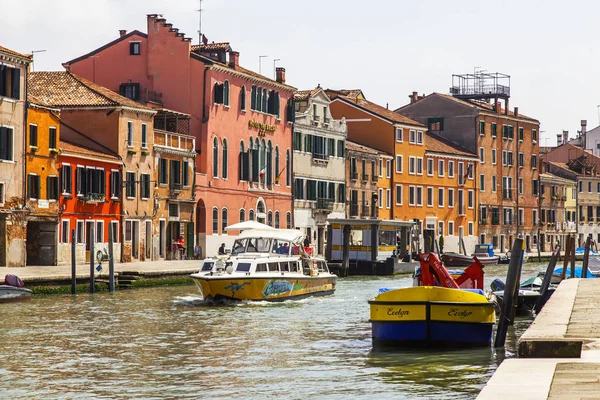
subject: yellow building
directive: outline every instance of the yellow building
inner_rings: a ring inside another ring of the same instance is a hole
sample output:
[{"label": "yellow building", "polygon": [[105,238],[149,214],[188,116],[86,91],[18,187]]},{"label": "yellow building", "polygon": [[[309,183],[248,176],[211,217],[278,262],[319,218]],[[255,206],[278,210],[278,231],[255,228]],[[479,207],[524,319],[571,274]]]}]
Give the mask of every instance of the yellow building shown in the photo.
[{"label": "yellow building", "polygon": [[60,123],[60,111],[49,106],[33,96],[29,95],[26,133],[25,142],[25,192],[27,215],[26,265],[56,265],[57,253],[56,248],[58,241],[59,189],[58,150]]}]

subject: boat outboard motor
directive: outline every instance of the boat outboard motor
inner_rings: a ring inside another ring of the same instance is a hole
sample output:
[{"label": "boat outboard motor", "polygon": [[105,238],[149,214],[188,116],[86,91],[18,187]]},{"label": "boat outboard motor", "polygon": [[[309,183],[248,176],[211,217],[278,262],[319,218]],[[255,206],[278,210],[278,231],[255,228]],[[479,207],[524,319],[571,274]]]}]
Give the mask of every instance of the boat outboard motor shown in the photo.
[{"label": "boat outboard motor", "polygon": [[500,291],[504,290],[505,286],[505,283],[501,280],[499,279],[495,279],[491,282],[490,286],[493,292],[494,291]]}]

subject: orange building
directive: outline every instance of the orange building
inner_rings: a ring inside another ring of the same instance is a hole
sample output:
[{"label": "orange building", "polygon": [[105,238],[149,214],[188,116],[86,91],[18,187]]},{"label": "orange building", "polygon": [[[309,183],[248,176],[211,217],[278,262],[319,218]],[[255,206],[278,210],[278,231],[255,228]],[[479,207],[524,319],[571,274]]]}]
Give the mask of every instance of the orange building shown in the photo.
[{"label": "orange building", "polygon": [[28,213],[27,218],[26,265],[56,265],[57,259],[57,246],[59,202],[58,148],[60,124],[60,110],[50,107],[42,101],[28,94],[27,133],[25,139],[25,164],[26,200]]},{"label": "orange building", "polygon": [[[361,90],[328,90],[328,94],[332,97],[331,112],[334,118],[345,118],[348,126],[348,139],[392,155],[392,160],[382,157],[380,161],[378,187],[378,205],[381,217],[404,221],[415,221],[421,242],[416,245],[425,251],[433,250],[433,238],[444,237],[444,250],[457,252],[460,238],[464,239],[466,249],[473,250],[477,240],[475,175],[478,161],[477,156],[444,139],[427,133],[424,125],[367,100]],[[401,238],[403,247],[410,243],[411,237]]]}]

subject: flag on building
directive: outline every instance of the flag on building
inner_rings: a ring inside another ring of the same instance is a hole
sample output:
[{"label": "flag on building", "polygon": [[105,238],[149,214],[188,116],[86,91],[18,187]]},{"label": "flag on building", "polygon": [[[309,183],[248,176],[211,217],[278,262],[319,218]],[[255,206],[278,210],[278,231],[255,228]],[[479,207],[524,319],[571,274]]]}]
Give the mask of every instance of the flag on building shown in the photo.
[{"label": "flag on building", "polygon": [[275,178],[274,181],[275,183],[279,183],[282,174],[285,169],[285,167],[284,167]]},{"label": "flag on building", "polygon": [[259,173],[259,178],[262,179],[264,178],[265,174],[265,169],[263,168]]}]

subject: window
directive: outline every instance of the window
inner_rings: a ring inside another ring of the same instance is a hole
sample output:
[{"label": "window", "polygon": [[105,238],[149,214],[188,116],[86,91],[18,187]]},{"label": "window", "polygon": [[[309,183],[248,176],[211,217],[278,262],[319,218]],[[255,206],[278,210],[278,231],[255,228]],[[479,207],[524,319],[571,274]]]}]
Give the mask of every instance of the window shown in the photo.
[{"label": "window", "polygon": [[222,153],[222,178],[227,180],[228,176],[228,147],[227,140],[223,138]]},{"label": "window", "polygon": [[[380,188],[378,190],[378,208],[383,208],[383,201],[384,203],[383,194],[383,190],[384,189]],[[364,193],[363,191],[363,195],[364,197]]]},{"label": "window", "polygon": [[537,134],[537,130],[533,129],[532,130],[532,141],[534,144],[537,143],[538,138]]},{"label": "window", "polygon": [[448,176],[449,178],[453,178],[454,176],[454,161],[448,161]]},{"label": "window", "polygon": [[79,244],[83,244],[85,241],[84,222],[79,220],[76,223],[76,243]]},{"label": "window", "polygon": [[524,194],[524,183],[523,178],[519,178],[518,181],[518,186],[519,194]]},{"label": "window", "polygon": [[246,90],[245,86],[242,86],[240,92],[240,109],[241,111],[245,111],[246,109]]},{"label": "window", "polygon": [[484,174],[480,174],[480,180],[479,184],[480,188],[480,191],[483,192],[485,191],[485,176]]},{"label": "window", "polygon": [[57,137],[56,133],[57,133],[56,127],[49,127],[49,149],[57,149]]},{"label": "window", "polygon": [[396,173],[402,173],[403,171],[403,156],[401,155],[396,155]]},{"label": "window", "polygon": [[286,227],[287,229],[291,229],[292,227],[291,217],[291,213],[288,211],[286,214]]},{"label": "window", "polygon": [[468,222],[468,234],[469,236],[473,236],[474,234],[474,226],[473,222]]},{"label": "window", "polygon": [[531,168],[533,169],[537,169],[537,155],[532,155],[531,158]]},{"label": "window", "polygon": [[392,161],[390,160],[386,160],[386,178],[390,178],[391,176],[392,169],[391,165]]},{"label": "window", "polygon": [[417,175],[423,175],[423,158],[421,157],[417,157]]},{"label": "window", "polygon": [[436,131],[438,132],[443,131],[443,118],[428,118],[428,127],[430,131]]},{"label": "window", "polygon": [[147,137],[147,124],[143,123],[141,126],[141,147],[144,149],[148,148]]},{"label": "window", "polygon": [[118,199],[120,197],[121,193],[121,175],[120,171],[116,170],[112,170],[111,172],[110,179],[110,197],[114,199]]},{"label": "window", "polygon": [[414,206],[415,204],[416,198],[416,187],[414,186],[409,186],[409,206]]},{"label": "window", "polygon": [[213,207],[212,214],[212,234],[218,234],[218,227],[219,229],[218,220],[219,212],[217,207]]},{"label": "window", "polygon": [[372,181],[376,183],[377,177],[376,163],[375,161],[371,161],[371,171]]},{"label": "window", "polygon": [[422,206],[423,204],[423,187],[419,186],[420,187],[416,187],[416,205],[418,206]]},{"label": "window", "polygon": [[184,187],[188,187],[190,186],[189,177],[189,162],[187,161],[183,161],[182,164],[182,184]]},{"label": "window", "polygon": [[71,166],[67,164],[63,164],[61,171],[61,192],[64,194],[71,194],[72,192],[72,168]]},{"label": "window", "polygon": [[416,157],[412,156],[409,156],[409,174],[410,174],[414,175],[416,171]]},{"label": "window", "polygon": [[141,53],[141,42],[130,42],[130,55],[140,55]]},{"label": "window", "polygon": [[454,189],[450,188],[448,190],[448,206],[449,208],[453,208],[454,206]]},{"label": "window", "polygon": [[418,132],[417,130],[417,144],[421,144],[422,146],[423,142],[423,131],[419,130]]},{"label": "window", "polygon": [[485,121],[480,120],[479,123],[479,134],[482,136],[486,135],[485,134]]},{"label": "window", "polygon": [[414,130],[410,130],[409,133],[409,143],[413,144],[416,143],[416,131]]},{"label": "window", "polygon": [[403,142],[403,129],[401,128],[396,128],[396,142]]},{"label": "window", "polygon": [[492,138],[496,138],[497,136],[497,124],[495,123],[491,123],[491,136]]},{"label": "window", "polygon": [[335,143],[335,139],[333,138],[328,138],[327,145],[327,152],[328,156],[333,157],[335,157],[335,150],[336,152]]},{"label": "window", "polygon": [[520,167],[524,167],[525,163],[524,162],[524,153],[518,153],[518,166]]},{"label": "window", "polygon": [[133,147],[134,138],[133,135],[133,123],[132,121],[128,121],[127,140],[127,146],[129,147]]},{"label": "window", "polygon": [[255,85],[252,85],[251,90],[251,110],[256,110],[257,108],[256,100],[257,96],[257,89]]},{"label": "window", "polygon": [[125,97],[133,100],[138,101],[140,100],[140,84],[138,83],[122,83],[120,86],[119,90],[119,94]]},{"label": "window", "polygon": [[481,146],[479,153],[480,157],[480,161],[482,164],[485,163],[485,149],[482,147]]},{"label": "window", "polygon": [[391,189],[386,189],[386,208],[389,209],[391,208]]},{"label": "window", "polygon": [[304,199],[304,180],[299,178],[295,178],[295,187],[294,191],[295,199],[302,200]]},{"label": "window", "polygon": [[150,175],[148,174],[142,173],[140,176],[140,195],[142,199],[146,199],[150,198]]},{"label": "window", "polygon": [[176,190],[181,189],[181,162],[177,160],[170,160],[169,164],[170,166],[170,175],[169,173],[170,178],[169,183],[171,188]]},{"label": "window", "polygon": [[[0,96],[5,97],[13,98],[20,101],[21,91],[20,69],[10,67],[6,65],[0,65]],[[6,84],[10,79],[10,85]]]},{"label": "window", "polygon": [[427,187],[427,206],[429,207],[433,207],[434,203],[434,191],[433,187]]},{"label": "window", "polygon": [[440,177],[444,177],[444,160],[438,160],[438,176]]},{"label": "window", "polygon": [[523,226],[525,221],[524,214],[524,209],[520,209],[522,208],[518,209],[518,224],[519,226]]},{"label": "window", "polygon": [[134,172],[126,172],[126,197],[130,198],[134,198],[136,195],[136,183],[135,181],[136,177],[136,173]]},{"label": "window", "polygon": [[226,234],[227,231],[225,229],[228,225],[228,210],[227,208],[223,208],[222,210],[221,229],[222,234]]},{"label": "window", "polygon": [[30,124],[29,127],[30,134],[29,137],[29,146],[32,147],[37,147],[38,145],[38,129],[37,125],[33,124]]},{"label": "window", "polygon": [[215,137],[213,140],[213,176],[214,178],[218,178],[218,167],[219,163],[218,158],[219,154],[218,143],[218,139]]},{"label": "window", "polygon": [[402,205],[403,203],[403,186],[399,184],[396,184],[395,188],[396,190],[396,205]]},{"label": "window", "polygon": [[434,172],[434,161],[432,158],[428,158],[427,161],[427,175],[429,176],[433,176]]},{"label": "window", "polygon": [[35,199],[39,199],[40,197],[40,176],[33,174],[29,174],[28,176],[27,187],[27,194],[28,198],[33,200]]},{"label": "window", "polygon": [[290,161],[290,153],[289,148],[286,152],[286,167],[285,165],[286,171],[286,186],[288,186],[288,188],[291,184],[291,180]]},{"label": "window", "polygon": [[448,224],[448,235],[450,236],[454,236],[454,223],[453,221],[449,221]]},{"label": "window", "polygon": [[160,160],[159,158],[159,163],[158,176],[159,184],[164,185],[168,184],[168,160],[166,159],[161,158]]},{"label": "window", "polygon": [[68,220],[62,220],[61,223],[61,243],[69,243],[70,241],[70,221]]},{"label": "window", "polygon": [[279,211],[276,211],[275,214],[275,228],[278,229],[280,228],[280,215]]},{"label": "window", "polygon": [[444,222],[442,221],[438,221],[438,235],[440,236],[444,236]]},{"label": "window", "polygon": [[588,183],[588,193],[592,193],[592,183],[590,180]]},{"label": "window", "polygon": [[538,181],[537,179],[533,179],[532,182],[532,195],[538,195],[539,191],[538,185]]},{"label": "window", "polygon": [[179,204],[173,203],[169,203],[168,214],[169,218],[178,220],[177,219],[179,218]]},{"label": "window", "polygon": [[104,221],[96,221],[96,243],[103,243],[104,241]]},{"label": "window", "polygon": [[337,143],[337,156],[341,158],[345,157],[345,144],[343,140],[338,140]]},{"label": "window", "polygon": [[223,102],[224,106],[229,107],[229,102],[230,92],[229,81],[227,80],[226,79],[223,85]]},{"label": "window", "polygon": [[[0,126],[0,159],[8,161],[13,161],[13,136],[14,132],[12,128]],[[0,78],[1,76],[1,71],[2,65],[0,65]],[[0,90],[1,88],[1,80],[0,82]]]},{"label": "window", "polygon": [[493,175],[492,178],[492,187],[491,189],[493,193],[496,193],[497,189],[497,179],[496,175]]},{"label": "window", "polygon": [[[46,189],[47,191],[47,199],[50,200],[58,200],[59,194],[59,181],[57,176],[48,176],[47,179]],[[2,200],[1,198],[0,201]]]},{"label": "window", "polygon": [[496,165],[497,161],[497,151],[496,149],[492,149],[491,151],[492,157],[492,164],[495,165]]},{"label": "window", "polygon": [[524,129],[523,127],[519,127],[518,133],[519,137],[519,140],[521,143],[524,139]]},{"label": "window", "polygon": [[532,222],[534,225],[538,225],[539,224],[538,217],[538,211],[537,209],[533,209],[532,212]]},{"label": "window", "polygon": [[379,177],[383,177],[383,160],[380,158],[378,163],[379,165],[378,175]]},{"label": "window", "polygon": [[438,207],[442,208],[443,206],[444,208],[444,188],[438,188]]},{"label": "window", "polygon": [[472,190],[468,190],[468,207],[469,209],[473,209],[474,207],[474,191]]}]

